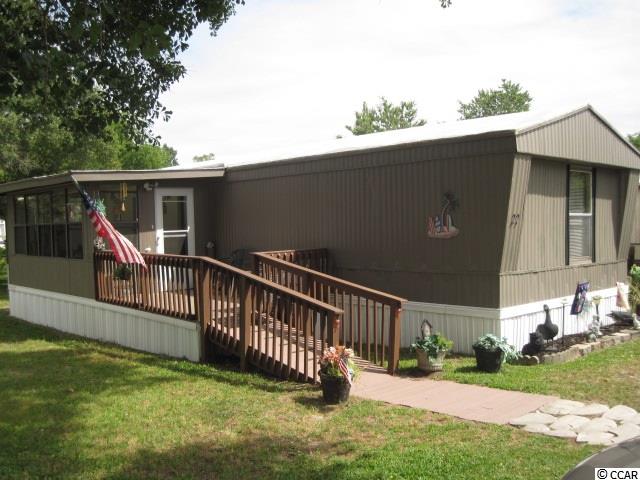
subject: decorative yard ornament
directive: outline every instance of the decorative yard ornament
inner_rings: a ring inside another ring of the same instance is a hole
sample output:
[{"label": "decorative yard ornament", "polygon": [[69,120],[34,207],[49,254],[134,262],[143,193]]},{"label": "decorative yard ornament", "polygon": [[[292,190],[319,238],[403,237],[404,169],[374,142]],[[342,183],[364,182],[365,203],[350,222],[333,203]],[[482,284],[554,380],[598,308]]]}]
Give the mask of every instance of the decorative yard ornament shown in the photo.
[{"label": "decorative yard ornament", "polygon": [[431,335],[432,329],[433,328],[429,321],[426,319],[424,319],[421,325],[421,333],[422,339],[424,339]]},{"label": "decorative yard ornament", "polygon": [[558,326],[551,321],[550,312],[549,306],[545,304],[543,307],[545,314],[545,321],[543,324],[539,324],[536,329],[536,332],[540,333],[540,334],[544,340],[551,340],[557,335],[559,330]]},{"label": "decorative yard ornament", "polygon": [[631,310],[627,296],[624,292],[624,288],[625,284],[621,282],[616,282],[617,293],[616,296],[616,306],[623,309],[623,310],[627,311]]},{"label": "decorative yard ornament", "polygon": [[537,355],[541,351],[544,346],[544,340],[541,334],[538,331],[530,333],[530,338],[529,343],[523,346],[522,350],[522,354],[532,356]]},{"label": "decorative yard ornament", "polygon": [[586,296],[590,286],[590,282],[587,281],[578,283],[574,297],[570,313],[572,315],[578,315],[582,313],[586,300]]},{"label": "decorative yard ornament", "polygon": [[451,213],[454,212],[459,205],[459,203],[452,192],[448,192],[444,194],[442,204],[442,209],[439,215],[434,215],[427,218],[427,233],[430,238],[441,239],[447,239],[455,237],[459,234],[459,230],[454,224]]},{"label": "decorative yard ornament", "polygon": [[640,329],[640,320],[639,320],[637,315],[634,312],[633,317],[633,328],[637,330]]}]

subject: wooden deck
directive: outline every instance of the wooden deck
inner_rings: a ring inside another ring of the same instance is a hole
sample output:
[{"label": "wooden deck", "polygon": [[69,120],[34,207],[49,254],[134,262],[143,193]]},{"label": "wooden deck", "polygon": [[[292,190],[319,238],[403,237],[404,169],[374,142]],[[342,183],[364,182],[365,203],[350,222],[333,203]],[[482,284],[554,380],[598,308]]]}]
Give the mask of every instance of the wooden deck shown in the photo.
[{"label": "wooden deck", "polygon": [[[134,264],[126,275],[120,275],[112,252],[95,252],[94,257],[96,300],[195,322],[201,326],[201,360],[205,361],[212,350],[221,349],[239,357],[242,369],[251,365],[278,377],[300,381],[318,382],[318,363],[325,347],[341,345],[352,346],[360,356],[371,360],[381,366],[389,364],[389,374],[394,372],[399,356],[400,299],[267,255],[256,254],[256,274],[207,257],[144,254],[146,268]],[[320,250],[312,255],[322,257],[324,251]]]}]

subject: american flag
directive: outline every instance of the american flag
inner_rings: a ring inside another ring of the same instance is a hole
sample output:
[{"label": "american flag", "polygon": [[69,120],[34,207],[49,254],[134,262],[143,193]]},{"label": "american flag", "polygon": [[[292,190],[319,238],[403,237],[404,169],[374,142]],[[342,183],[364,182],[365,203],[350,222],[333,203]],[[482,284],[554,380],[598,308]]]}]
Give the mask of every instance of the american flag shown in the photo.
[{"label": "american flag", "polygon": [[94,200],[90,197],[88,193],[80,188],[78,188],[88,215],[95,230],[98,235],[106,240],[114,254],[117,263],[132,264],[140,264],[146,268],[145,262],[141,254],[129,240],[116,230],[102,213],[98,209]]},{"label": "american flag", "polygon": [[344,377],[345,377],[350,385],[352,384],[351,374],[346,363],[344,359],[340,358],[338,365],[339,368]]}]

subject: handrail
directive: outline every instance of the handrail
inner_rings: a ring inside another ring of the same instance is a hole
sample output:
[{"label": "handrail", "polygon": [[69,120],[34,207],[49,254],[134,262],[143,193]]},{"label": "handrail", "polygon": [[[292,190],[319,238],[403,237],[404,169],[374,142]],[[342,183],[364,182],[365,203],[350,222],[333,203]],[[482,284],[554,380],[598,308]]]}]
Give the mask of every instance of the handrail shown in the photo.
[{"label": "handrail", "polygon": [[311,296],[323,302],[338,306],[344,310],[339,336],[341,343],[352,347],[358,355],[380,365],[387,361],[388,372],[392,374],[396,371],[399,359],[402,305],[406,300],[400,297],[359,285],[276,257],[267,252],[254,252],[254,271],[261,276],[279,284]]},{"label": "handrail", "polygon": [[400,306],[406,299],[360,285],[311,269],[289,262],[274,257],[268,254],[271,252],[252,252],[253,255],[265,263],[270,264],[277,265],[281,268],[289,271],[308,275],[321,280],[327,285],[334,287],[343,287],[348,288],[356,292],[381,302],[395,302]]},{"label": "handrail", "polygon": [[231,265],[209,257],[197,256],[191,256],[190,258],[196,259],[201,261],[227,270],[241,276],[268,287],[276,289],[281,292],[289,295],[309,305],[312,305],[325,310],[339,315],[343,313],[343,310],[332,305],[320,301],[312,297],[264,278],[251,272],[240,269]]},{"label": "handrail", "polygon": [[259,253],[268,255],[275,258],[289,262],[325,273],[329,273],[329,251],[325,248],[319,248],[315,249],[292,249],[282,250],[264,251]]}]

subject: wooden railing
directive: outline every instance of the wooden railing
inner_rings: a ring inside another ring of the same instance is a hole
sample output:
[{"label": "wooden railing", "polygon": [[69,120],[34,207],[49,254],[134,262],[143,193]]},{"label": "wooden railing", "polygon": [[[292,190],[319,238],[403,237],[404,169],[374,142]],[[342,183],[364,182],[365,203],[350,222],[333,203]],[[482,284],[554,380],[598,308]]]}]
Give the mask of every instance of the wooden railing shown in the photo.
[{"label": "wooden railing", "polygon": [[95,252],[95,268],[96,300],[199,322],[201,326],[202,338],[201,352],[204,357],[212,344],[238,356],[243,369],[252,364],[269,373],[284,378],[317,382],[318,361],[324,348],[339,344],[338,335],[343,314],[342,310],[294,290],[208,257],[196,257],[142,254],[149,268],[133,267],[131,278],[124,280],[114,280],[115,260],[112,252]]},{"label": "wooden railing", "polygon": [[328,250],[324,248],[319,249],[289,250],[266,251],[259,253],[302,266],[311,269],[324,273],[329,273],[329,257]]},{"label": "wooden railing", "polygon": [[94,255],[94,271],[96,300],[104,302],[187,320],[195,320],[196,314],[193,299],[194,284],[193,271],[195,259],[191,257],[172,255],[144,254],[147,270],[137,265],[130,266],[131,274],[130,279],[116,279],[115,274],[117,266],[113,252],[106,251],[96,251]]},{"label": "wooden railing", "polygon": [[254,273],[270,281],[310,296],[322,302],[327,303],[343,310],[344,314],[339,333],[339,343],[353,348],[357,355],[381,366],[386,362],[388,371],[391,375],[396,371],[399,359],[402,303],[405,299],[371,289],[277,258],[269,253],[254,253]]}]

